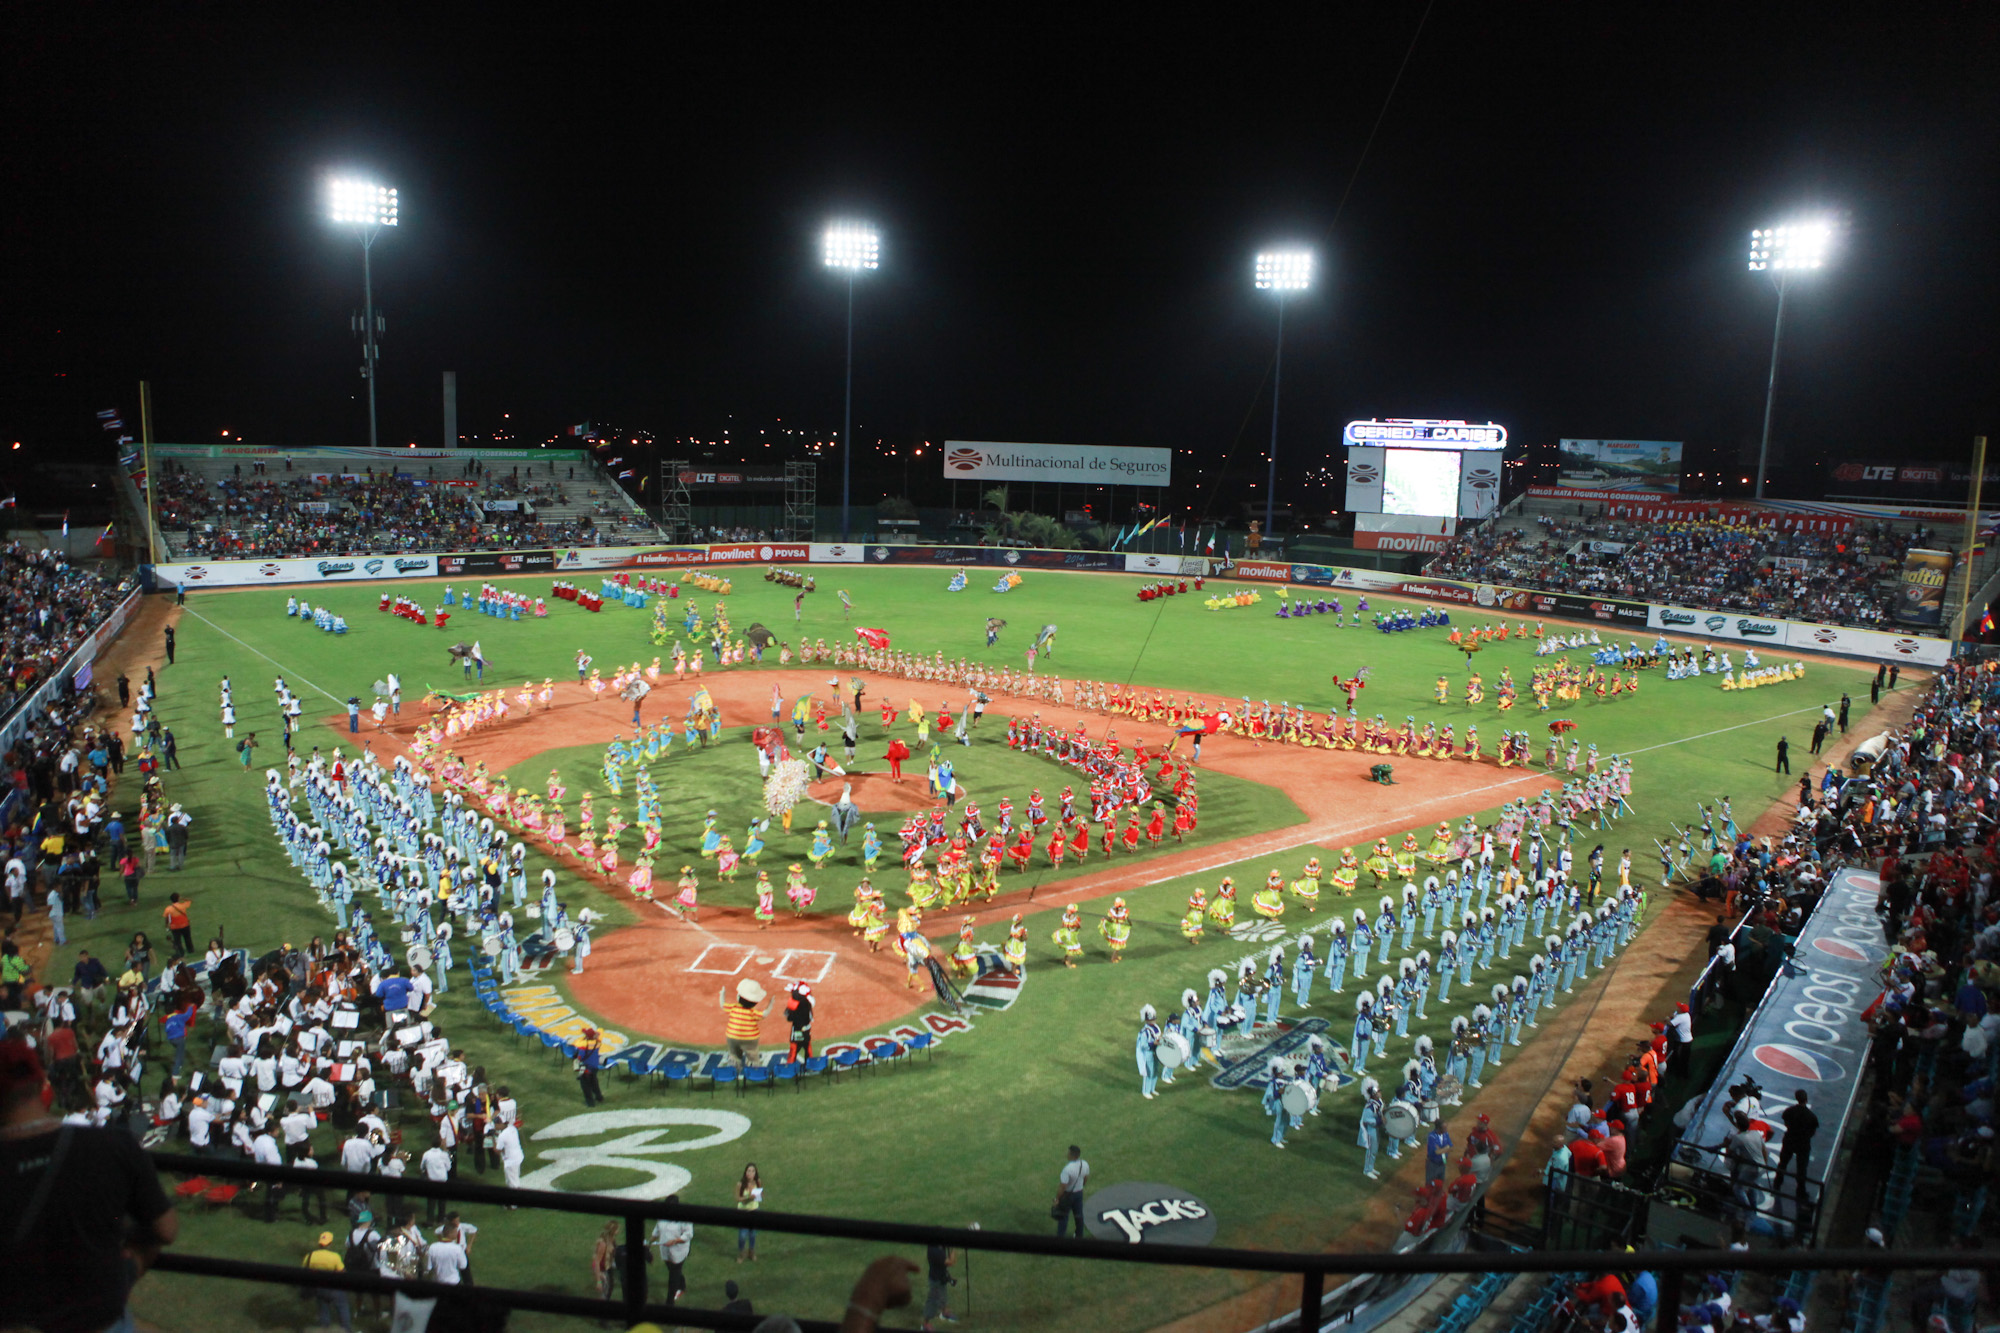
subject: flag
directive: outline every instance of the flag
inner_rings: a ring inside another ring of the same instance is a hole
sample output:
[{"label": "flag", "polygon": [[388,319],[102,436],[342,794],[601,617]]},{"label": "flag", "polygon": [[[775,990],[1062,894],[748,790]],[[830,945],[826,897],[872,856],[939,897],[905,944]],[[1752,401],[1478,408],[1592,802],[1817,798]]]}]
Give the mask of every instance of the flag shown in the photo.
[{"label": "flag", "polygon": [[96,417],[99,421],[102,429],[109,431],[123,429],[123,423],[116,409],[109,409],[96,412]]},{"label": "flag", "polygon": [[1183,521],[1179,528],[1179,543],[1180,549],[1184,552],[1187,545],[1187,524]]},{"label": "flag", "polygon": [[636,475],[635,470],[628,468],[617,473],[618,479],[626,479],[631,478]]},{"label": "flag", "polygon": [[108,521],[99,539],[101,540],[113,537],[114,533],[114,524]]},{"label": "flag", "polygon": [[1216,536],[1219,529],[1210,530],[1206,553],[1210,555],[1214,555]]},{"label": "flag", "polygon": [[69,536],[70,526],[69,515],[69,511],[66,509],[63,522],[62,534],[65,539]]}]

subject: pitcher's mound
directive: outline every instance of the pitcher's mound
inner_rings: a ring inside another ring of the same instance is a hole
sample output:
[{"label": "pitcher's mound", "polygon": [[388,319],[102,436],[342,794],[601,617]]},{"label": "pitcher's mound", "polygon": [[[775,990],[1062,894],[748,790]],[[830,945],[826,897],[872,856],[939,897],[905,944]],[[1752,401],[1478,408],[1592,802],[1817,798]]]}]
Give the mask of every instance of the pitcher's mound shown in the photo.
[{"label": "pitcher's mound", "polygon": [[851,800],[863,813],[896,812],[928,809],[937,803],[928,798],[925,778],[921,771],[914,774],[907,773],[901,781],[894,780],[886,773],[850,773],[846,778],[831,776],[810,785],[809,795],[814,799],[831,805],[839,800],[844,784],[851,784]]}]

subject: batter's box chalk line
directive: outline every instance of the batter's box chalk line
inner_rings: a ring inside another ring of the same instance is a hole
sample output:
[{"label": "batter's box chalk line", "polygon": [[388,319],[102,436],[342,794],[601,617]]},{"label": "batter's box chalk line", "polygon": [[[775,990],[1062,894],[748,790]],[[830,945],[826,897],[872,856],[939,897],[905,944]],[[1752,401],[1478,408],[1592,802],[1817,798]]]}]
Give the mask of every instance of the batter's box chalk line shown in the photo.
[{"label": "batter's box chalk line", "polygon": [[770,974],[775,980],[798,981],[815,984],[822,982],[833,965],[835,954],[829,951],[786,949]]},{"label": "batter's box chalk line", "polygon": [[752,946],[717,943],[709,943],[686,970],[691,974],[736,975],[748,964],[756,951]]}]

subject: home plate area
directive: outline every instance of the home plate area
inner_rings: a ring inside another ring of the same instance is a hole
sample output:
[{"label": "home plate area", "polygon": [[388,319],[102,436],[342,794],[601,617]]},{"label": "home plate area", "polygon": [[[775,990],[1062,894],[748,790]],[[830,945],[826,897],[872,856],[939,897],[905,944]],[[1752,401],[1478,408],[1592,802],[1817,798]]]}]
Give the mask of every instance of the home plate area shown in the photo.
[{"label": "home plate area", "polygon": [[836,956],[832,951],[797,949],[785,949],[766,952],[755,946],[716,942],[706,945],[685,970],[690,973],[723,976],[737,976],[753,965],[773,979],[782,982],[823,983],[831,970]]}]

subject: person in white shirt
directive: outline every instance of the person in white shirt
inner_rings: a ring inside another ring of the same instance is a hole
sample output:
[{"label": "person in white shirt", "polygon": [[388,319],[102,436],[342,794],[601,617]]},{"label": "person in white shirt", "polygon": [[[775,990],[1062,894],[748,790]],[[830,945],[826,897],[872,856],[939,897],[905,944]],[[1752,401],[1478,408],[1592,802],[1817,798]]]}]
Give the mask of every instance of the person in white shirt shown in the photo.
[{"label": "person in white shirt", "polygon": [[[517,1189],[520,1185],[520,1169],[525,1157],[521,1142],[520,1126],[517,1121],[508,1120],[495,1136],[494,1145],[502,1166],[506,1186]],[[516,1206],[510,1205],[508,1210],[513,1211]]]},{"label": "person in white shirt", "polygon": [[279,1124],[287,1151],[309,1146],[310,1136],[317,1126],[317,1119],[312,1112],[303,1108],[297,1097],[288,1101],[286,1113],[280,1118]]},{"label": "person in white shirt", "polygon": [[377,1146],[364,1131],[357,1128],[355,1135],[344,1141],[340,1151],[340,1164],[343,1171],[358,1173],[365,1173],[373,1170],[378,1150]]},{"label": "person in white shirt", "polygon": [[[690,1223],[662,1219],[655,1222],[648,1243],[654,1247],[657,1258],[665,1265],[667,1276],[667,1300],[671,1305],[685,1293],[684,1265],[690,1251],[693,1228]],[[678,1193],[667,1196],[666,1202],[673,1205],[679,1202]]]},{"label": "person in white shirt", "polygon": [[441,1238],[431,1243],[425,1252],[431,1278],[440,1283],[450,1285],[460,1284],[469,1261],[465,1247],[460,1243],[456,1229],[452,1229]]},{"label": "person in white shirt", "polygon": [[211,1141],[213,1117],[206,1098],[197,1096],[187,1114],[187,1126],[189,1142],[195,1156],[212,1156],[212,1145]]},{"label": "person in white shirt", "polygon": [[[446,1183],[451,1176],[452,1160],[449,1150],[440,1139],[423,1153],[420,1164],[425,1179],[433,1183]],[[437,1224],[443,1222],[448,1211],[448,1201],[442,1198],[434,1197],[426,1199],[426,1224]]]}]

